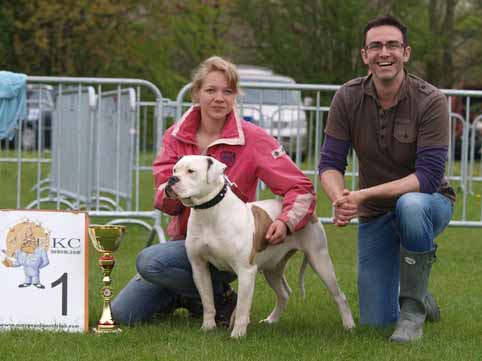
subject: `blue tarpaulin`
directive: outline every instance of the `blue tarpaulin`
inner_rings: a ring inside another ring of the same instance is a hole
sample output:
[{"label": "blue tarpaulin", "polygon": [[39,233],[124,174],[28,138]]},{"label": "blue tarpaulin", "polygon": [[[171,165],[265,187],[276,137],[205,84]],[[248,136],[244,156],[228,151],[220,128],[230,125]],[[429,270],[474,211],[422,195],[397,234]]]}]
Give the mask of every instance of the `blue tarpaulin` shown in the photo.
[{"label": "blue tarpaulin", "polygon": [[0,139],[9,138],[7,139],[12,139],[20,121],[26,117],[27,113],[26,99],[27,89],[27,76],[24,74],[14,73],[6,71],[0,71]]}]

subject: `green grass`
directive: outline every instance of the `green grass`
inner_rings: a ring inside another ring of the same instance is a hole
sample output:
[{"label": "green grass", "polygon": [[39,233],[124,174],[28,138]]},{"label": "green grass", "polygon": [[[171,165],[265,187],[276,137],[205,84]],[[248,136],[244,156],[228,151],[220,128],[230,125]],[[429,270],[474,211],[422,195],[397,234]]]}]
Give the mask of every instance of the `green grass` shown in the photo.
[{"label": "green grass", "polygon": [[[439,246],[437,262],[433,266],[431,289],[436,296],[442,310],[442,322],[425,325],[425,333],[423,341],[404,346],[390,344],[387,340],[393,329],[358,328],[352,332],[345,331],[334,303],[324,287],[311,270],[306,273],[306,299],[302,301],[296,280],[301,259],[300,255],[295,256],[288,268],[288,280],[294,291],[286,311],[278,324],[270,326],[257,323],[269,314],[274,304],[274,294],[260,275],[258,279],[247,337],[241,340],[231,340],[227,331],[222,329],[206,334],[199,330],[202,321],[188,318],[183,311],[138,327],[127,328],[119,335],[74,334],[26,331],[0,332],[0,361],[9,360],[159,360],[363,360],[480,360],[480,346],[482,339],[482,289],[480,279],[482,264],[482,230],[478,228],[447,228],[437,240]],[[340,229],[326,224],[330,250],[339,283],[350,303],[356,323],[359,319],[356,284],[356,226],[350,226]],[[118,292],[135,273],[134,263],[136,254],[143,248],[147,238],[147,230],[135,225],[129,225],[125,240],[116,254],[117,263],[112,274],[114,291]],[[91,249],[89,273],[89,324],[94,327],[101,313],[102,301],[99,295],[102,275],[97,265],[97,254]],[[15,174],[10,167],[0,163],[0,177],[4,189],[0,203],[2,209],[15,200]],[[152,196],[148,188],[143,195],[143,203],[150,204]],[[321,195],[319,207],[330,209]],[[35,170],[27,170],[23,176],[28,180]],[[93,219],[92,222],[101,223],[102,219]],[[147,177],[144,182],[149,185],[151,181]],[[25,186],[25,195],[30,189]],[[9,296],[0,294],[0,299]]]},{"label": "green grass", "polygon": [[[257,322],[268,315],[274,303],[274,295],[260,275],[257,284],[248,336],[242,340],[231,340],[227,331],[222,329],[209,333],[199,331],[201,321],[189,319],[183,311],[138,327],[127,328],[119,335],[70,334],[62,333],[15,331],[0,333],[0,360],[93,360],[97,359],[118,360],[405,360],[480,360],[480,343],[482,339],[482,324],[480,275],[482,246],[479,229],[452,228],[445,231],[438,239],[439,246],[438,259],[434,266],[431,287],[440,304],[442,312],[442,322],[426,325],[424,339],[420,342],[405,346],[394,345],[387,342],[392,329],[374,329],[358,327],[354,332],[348,332],[343,329],[335,306],[324,287],[311,270],[306,273],[307,296],[303,301],[296,284],[296,278],[301,257],[297,255],[288,267],[288,278],[294,292],[279,324],[270,326]],[[358,319],[356,288],[356,228],[352,226],[344,229],[326,226],[330,247],[339,282],[351,305],[356,323]],[[136,254],[143,246],[147,232],[136,226],[129,226],[128,233],[124,242],[116,254],[117,263],[112,275],[114,288],[118,291],[134,273],[134,260]],[[101,300],[98,293],[101,283],[101,274],[96,265],[96,258],[93,252],[90,262],[90,324],[94,326],[101,312]]]}]

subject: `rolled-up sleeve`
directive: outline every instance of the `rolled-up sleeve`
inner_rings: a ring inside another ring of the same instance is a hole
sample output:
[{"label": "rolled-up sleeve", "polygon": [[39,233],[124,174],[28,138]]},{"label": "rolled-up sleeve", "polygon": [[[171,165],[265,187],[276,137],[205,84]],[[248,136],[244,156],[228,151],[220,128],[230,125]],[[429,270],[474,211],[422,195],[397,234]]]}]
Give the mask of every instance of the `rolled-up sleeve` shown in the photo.
[{"label": "rolled-up sleeve", "polygon": [[271,190],[274,194],[283,196],[283,207],[282,212],[278,219],[284,222],[291,232],[299,230],[307,224],[314,212],[316,205],[316,197],[312,182],[302,172],[285,152],[275,139],[268,135],[259,133],[256,142],[256,149],[254,153],[255,161],[257,165],[257,175]]},{"label": "rolled-up sleeve", "polygon": [[320,152],[320,158],[318,170],[320,176],[326,170],[330,169],[334,169],[338,171],[344,175],[346,169],[347,163],[347,155],[351,146],[351,142],[346,140],[340,140],[333,137],[327,134],[325,137],[325,140]]},{"label": "rolled-up sleeve", "polygon": [[445,164],[447,157],[450,132],[450,127],[447,98],[438,90],[432,92],[429,100],[423,110],[417,137],[417,148],[415,166],[415,173],[420,185],[420,192],[425,193],[433,193],[438,190],[442,182],[445,171]]},{"label": "rolled-up sleeve", "polygon": [[418,149],[416,155],[415,174],[419,181],[420,187],[420,192],[432,194],[438,190],[442,182],[445,170],[445,163],[447,156],[448,147],[442,146],[437,147],[422,147]]}]

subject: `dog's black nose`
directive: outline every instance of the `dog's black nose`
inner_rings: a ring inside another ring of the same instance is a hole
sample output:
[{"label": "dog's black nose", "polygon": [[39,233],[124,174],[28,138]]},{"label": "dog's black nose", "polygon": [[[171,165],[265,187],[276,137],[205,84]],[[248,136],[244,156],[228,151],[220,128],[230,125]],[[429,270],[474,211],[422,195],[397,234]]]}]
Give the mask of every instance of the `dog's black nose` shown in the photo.
[{"label": "dog's black nose", "polygon": [[172,176],[170,177],[169,177],[168,181],[168,185],[171,186],[178,182],[179,180],[180,179],[176,176]]}]

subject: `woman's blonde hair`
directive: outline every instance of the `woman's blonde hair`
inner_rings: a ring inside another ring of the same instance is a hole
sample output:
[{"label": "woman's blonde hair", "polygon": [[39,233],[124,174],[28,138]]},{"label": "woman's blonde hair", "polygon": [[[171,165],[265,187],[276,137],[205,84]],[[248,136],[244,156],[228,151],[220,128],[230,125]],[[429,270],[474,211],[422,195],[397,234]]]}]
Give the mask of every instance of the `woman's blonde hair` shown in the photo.
[{"label": "woman's blonde hair", "polygon": [[236,94],[239,93],[238,84],[239,80],[239,76],[236,68],[234,64],[227,60],[221,57],[217,56],[212,56],[204,61],[198,66],[193,74],[191,92],[192,101],[197,102],[200,89],[201,89],[203,82],[208,74],[213,71],[219,71],[225,74],[229,86]]}]

